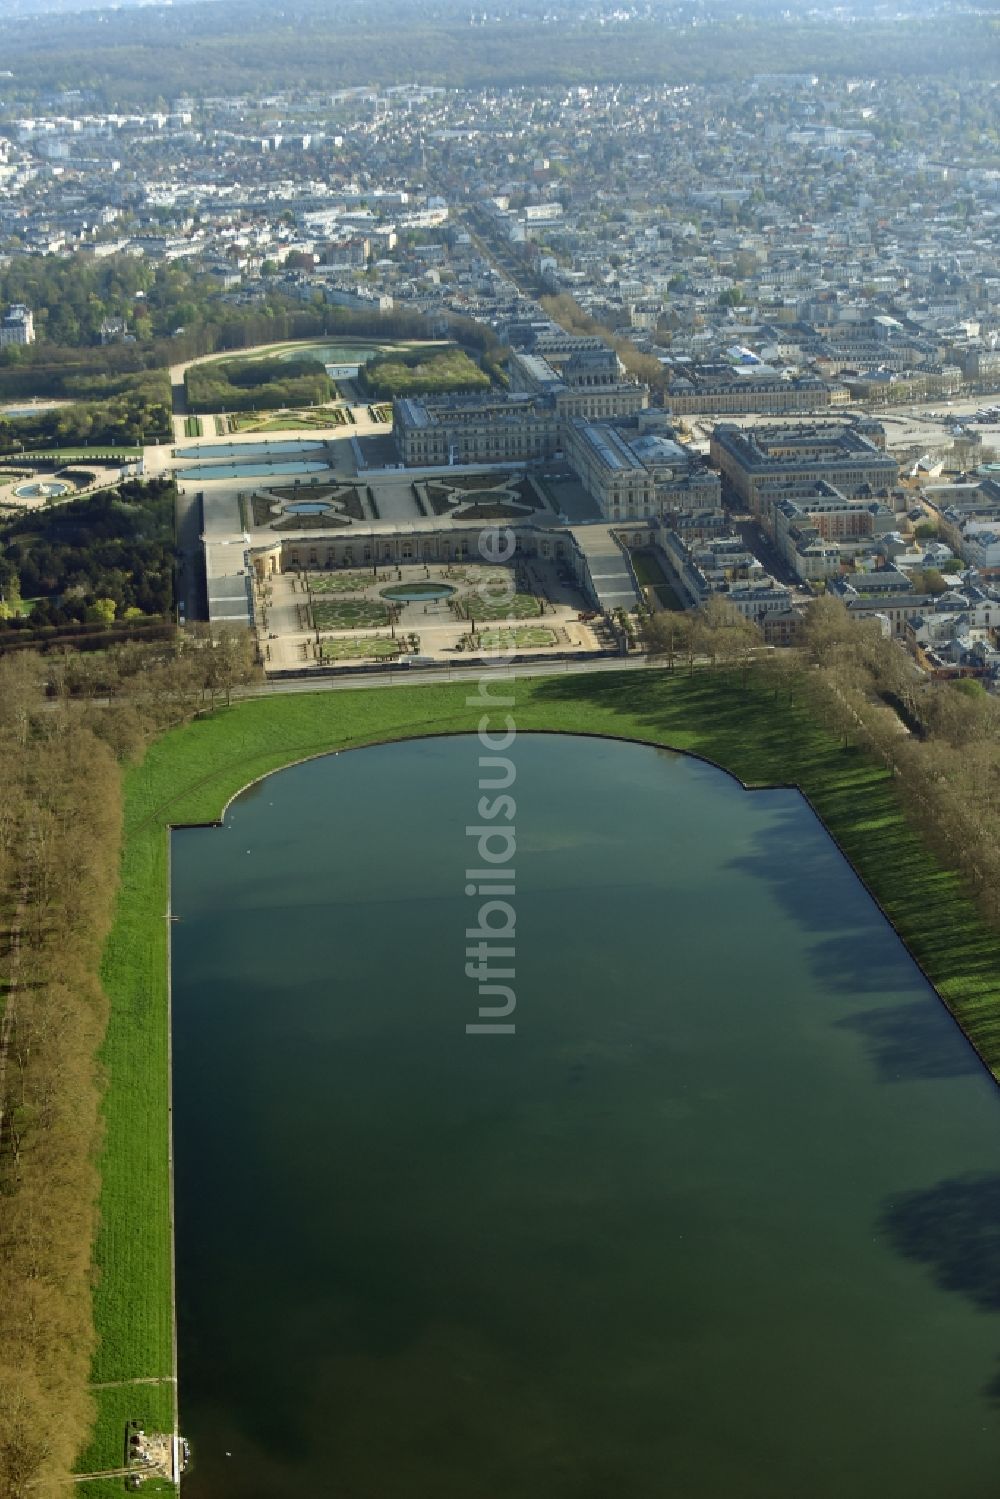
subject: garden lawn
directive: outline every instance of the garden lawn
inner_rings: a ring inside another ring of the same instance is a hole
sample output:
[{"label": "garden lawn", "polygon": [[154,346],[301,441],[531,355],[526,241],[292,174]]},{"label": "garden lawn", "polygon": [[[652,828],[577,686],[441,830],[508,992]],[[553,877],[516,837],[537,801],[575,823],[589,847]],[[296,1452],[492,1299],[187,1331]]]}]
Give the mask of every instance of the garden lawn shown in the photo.
[{"label": "garden lawn", "polygon": [[[309,574],[307,578],[308,587],[311,594],[338,593],[355,593],[362,592],[373,584],[372,571],[320,574]],[[313,498],[309,494],[307,498]]]},{"label": "garden lawn", "polygon": [[[469,704],[471,684],[463,683],[255,697],[165,734],[126,777],[125,836],[117,914],[103,966],[112,1012],[103,1056],[108,1082],[95,1315],[100,1338],[95,1381],[171,1373],[171,1317],[167,1083],[167,829],[170,824],[217,821],[229,799],[252,780],[293,762],[335,750],[412,737],[475,731],[483,709]],[[519,730],[607,735],[686,750],[721,765],[751,786],[796,784],[802,788],[991,1068],[1000,1077],[1000,937],[984,928],[955,875],[941,868],[904,817],[891,778],[867,757],[831,738],[801,705],[750,679],[749,685],[706,669],[687,674],[651,670],[515,680],[513,713]]]},{"label": "garden lawn", "polygon": [[517,647],[532,648],[551,647],[557,643],[556,633],[547,627],[537,626],[525,626],[508,629],[478,631],[475,638],[480,648],[490,650],[507,650]]},{"label": "garden lawn", "polygon": [[311,599],[311,605],[315,629],[348,630],[384,625],[389,623],[389,610],[383,605],[369,599]]},{"label": "garden lawn", "polygon": [[651,551],[635,550],[630,554],[636,577],[640,585],[651,587],[662,607],[672,611],[682,611],[684,607],[657,557]]},{"label": "garden lawn", "polygon": [[541,601],[532,594],[516,593],[512,595],[504,590],[492,590],[487,587],[473,594],[463,596],[459,602],[463,617],[478,620],[505,620],[537,617],[541,612]]},{"label": "garden lawn", "polygon": [[323,430],[346,423],[346,416],[342,407],[322,407],[287,411],[269,417],[245,413],[238,413],[230,417],[230,426],[234,432],[258,432],[262,433],[304,429]]},{"label": "garden lawn", "polygon": [[381,659],[399,656],[401,649],[399,643],[393,639],[372,638],[368,639],[339,639],[322,641],[320,647],[321,660],[348,660]]}]

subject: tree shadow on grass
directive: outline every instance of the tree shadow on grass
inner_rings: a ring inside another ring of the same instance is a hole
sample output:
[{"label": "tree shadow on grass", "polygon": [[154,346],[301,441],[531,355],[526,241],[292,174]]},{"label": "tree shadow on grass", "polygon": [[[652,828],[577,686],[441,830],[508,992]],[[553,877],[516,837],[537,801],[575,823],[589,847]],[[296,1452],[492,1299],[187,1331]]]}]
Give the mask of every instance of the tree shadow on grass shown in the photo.
[{"label": "tree shadow on grass", "polygon": [[741,688],[735,680],[702,671],[691,674],[680,672],[607,673],[541,680],[533,685],[532,698],[550,708],[573,707],[579,719],[588,707],[596,712],[592,731],[643,735],[696,752],[716,761],[746,781],[781,782],[785,777],[782,769],[783,751],[800,737],[804,721],[797,709],[778,713],[770,696]]},{"label": "tree shadow on grass", "polygon": [[[937,864],[904,814],[895,788],[888,775],[857,749],[842,746],[818,724],[809,711],[752,681],[745,688],[737,676],[702,670],[690,674],[680,669],[548,679],[533,684],[531,702],[544,707],[546,727],[588,731],[647,738],[713,760],[749,784],[800,786],[856,870],[876,894],[888,918],[904,936],[910,952],[935,983],[981,1054],[1000,1069],[1000,939],[983,923],[955,874]],[[530,705],[524,726],[530,728]]]},{"label": "tree shadow on grass", "polygon": [[[810,937],[809,961],[812,971],[827,990],[849,995],[877,994],[924,986],[926,981],[894,929],[875,904],[853,868],[806,805],[791,793],[756,839],[753,850],[730,862],[729,867],[767,884],[799,929]],[[927,859],[908,847],[908,835],[897,839],[892,833],[879,835],[881,855],[892,862],[894,893],[904,910],[927,899]],[[964,951],[954,925],[949,935],[949,956],[954,962],[960,953],[968,971],[973,970],[972,954]],[[992,950],[987,941],[981,964],[983,972],[992,972]],[[981,928],[970,924],[965,943],[984,938]],[[936,997],[928,993],[929,1005]],[[930,1025],[942,1017],[934,1015]]]}]

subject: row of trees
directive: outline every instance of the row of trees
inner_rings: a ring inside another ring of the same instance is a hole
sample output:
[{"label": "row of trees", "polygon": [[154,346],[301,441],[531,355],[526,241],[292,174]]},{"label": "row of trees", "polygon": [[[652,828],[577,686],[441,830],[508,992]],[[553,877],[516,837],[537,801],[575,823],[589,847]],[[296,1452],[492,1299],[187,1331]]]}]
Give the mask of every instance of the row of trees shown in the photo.
[{"label": "row of trees", "polygon": [[823,599],[812,604],[806,643],[803,687],[830,729],[870,752],[892,772],[910,817],[946,866],[958,871],[988,921],[1000,924],[1000,840],[997,835],[1000,800],[1000,705],[976,680],[929,680],[901,649],[874,626],[857,626],[837,600]]},{"label": "row of trees", "polygon": [[810,604],[800,649],[767,652],[758,628],[717,595],[701,610],[681,614],[661,611],[644,622],[648,644],[671,668],[702,663],[740,673],[745,683],[751,672],[763,674],[804,699],[830,731],[867,751],[892,772],[911,820],[947,867],[957,870],[989,922],[1000,925],[1000,839],[996,836],[1000,809],[1000,704],[975,680],[939,681],[929,679],[902,649],[875,624],[858,624],[835,597],[821,597]]},{"label": "row of trees", "polygon": [[157,732],[194,714],[254,674],[252,640],[244,632],[212,641],[199,638],[90,656],[43,657],[31,652],[0,658],[0,753],[4,766],[4,793],[0,803],[0,988],[4,995],[0,1042],[0,1491],[5,1499],[54,1499],[65,1492],[70,1471],[95,1417],[88,1386],[95,1339],[92,1315],[92,1252],[96,1223],[102,1082],[97,1057],[108,1013],[99,978],[101,955],[112,917],[121,834],[121,770]]},{"label": "row of trees", "polygon": [[550,317],[567,331],[599,337],[616,351],[628,374],[638,381],[649,385],[652,390],[664,390],[666,383],[664,369],[657,358],[641,352],[629,338],[610,329],[586,312],[571,294],[563,293],[557,295],[541,297],[541,304]]},{"label": "row of trees", "polygon": [[696,663],[707,659],[710,664],[725,669],[738,668],[744,678],[761,654],[764,642],[760,630],[754,622],[743,617],[740,612],[721,595],[713,594],[701,609],[688,612],[667,610],[647,615],[642,622],[647,644],[654,653],[662,656],[671,670],[681,663],[692,671]]},{"label": "row of trees", "polygon": [[44,710],[39,658],[24,656],[0,661],[0,749],[6,770],[0,826],[0,896],[3,902],[5,1003],[0,1058],[0,1377],[0,1493],[11,1496],[56,1494],[55,1476],[69,1470],[93,1416],[87,1383],[94,1338],[90,1305],[91,1253],[96,1207],[99,1091],[96,1054],[106,1022],[106,1002],[97,977],[102,945],[110,923],[121,819],[120,780],[111,749],[80,723]]}]

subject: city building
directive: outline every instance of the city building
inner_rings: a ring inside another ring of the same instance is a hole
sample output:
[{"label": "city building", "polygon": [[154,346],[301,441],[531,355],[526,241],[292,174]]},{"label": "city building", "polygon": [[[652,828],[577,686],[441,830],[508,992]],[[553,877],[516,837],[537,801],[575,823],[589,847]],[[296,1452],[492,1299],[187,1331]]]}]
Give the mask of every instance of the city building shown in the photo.
[{"label": "city building", "polygon": [[35,340],[33,313],[28,307],[21,304],[11,304],[0,322],[0,347],[15,345],[31,345]]},{"label": "city building", "polygon": [[761,490],[779,480],[824,480],[846,496],[885,494],[897,484],[899,471],[897,462],[853,426],[832,423],[760,426],[748,430],[732,425],[715,426],[710,441],[710,458],[726,480],[734,496],[758,516],[761,512]]},{"label": "city building", "polygon": [[559,445],[560,423],[553,405],[529,393],[492,393],[465,394],[420,398],[398,398],[393,403],[393,431],[404,465],[411,467],[488,462],[521,462],[553,456]]}]

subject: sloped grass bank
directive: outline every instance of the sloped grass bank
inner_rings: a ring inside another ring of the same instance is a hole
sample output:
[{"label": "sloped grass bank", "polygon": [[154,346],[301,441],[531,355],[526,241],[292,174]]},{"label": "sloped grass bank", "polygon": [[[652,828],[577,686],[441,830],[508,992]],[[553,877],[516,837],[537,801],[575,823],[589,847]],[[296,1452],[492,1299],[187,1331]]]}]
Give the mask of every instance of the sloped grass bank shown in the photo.
[{"label": "sloped grass bank", "polygon": [[[105,979],[113,1009],[103,1058],[107,1069],[106,1128],[95,1310],[100,1341],[94,1381],[141,1379],[172,1374],[171,1237],[168,1164],[167,827],[218,820],[228,800],[249,782],[290,763],[326,752],[424,735],[475,731],[483,709],[468,704],[474,683],[277,696],[246,701],[162,736],[126,778],[125,838],[117,916],[105,957]],[[983,925],[954,875],[939,866],[905,818],[890,776],[861,753],[842,747],[800,706],[759,685],[707,671],[686,675],[654,671],[524,679],[514,685],[517,730],[595,734],[641,741],[694,753],[730,771],[749,786],[797,785],[803,790],[996,1076],[1000,1077],[1000,939]],[[109,1434],[86,1455],[94,1467],[112,1466],[116,1424],[131,1410],[130,1400],[110,1391],[100,1427]],[[151,1388],[158,1406],[167,1387],[137,1387],[136,1402],[145,1408]]]}]

